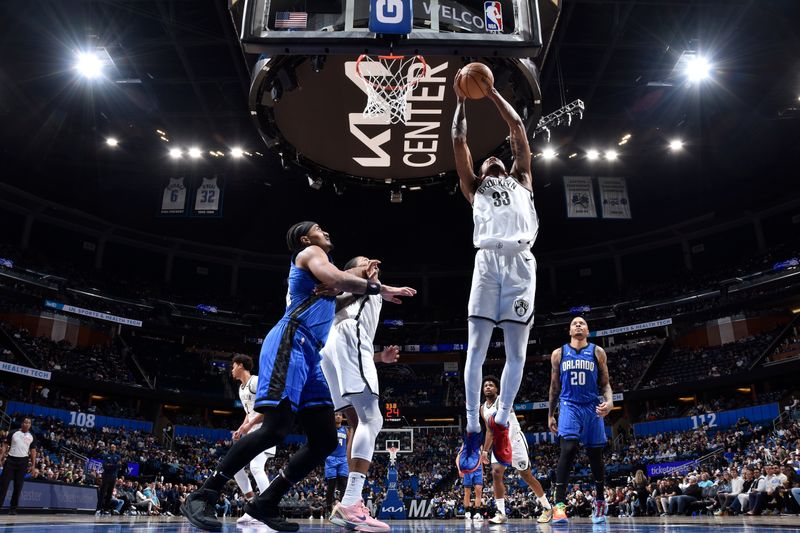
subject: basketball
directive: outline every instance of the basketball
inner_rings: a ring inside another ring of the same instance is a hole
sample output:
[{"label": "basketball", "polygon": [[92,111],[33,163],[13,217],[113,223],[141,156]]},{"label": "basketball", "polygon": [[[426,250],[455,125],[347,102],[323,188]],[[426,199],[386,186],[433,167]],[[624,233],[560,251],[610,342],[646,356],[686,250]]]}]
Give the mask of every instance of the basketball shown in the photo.
[{"label": "basketball", "polygon": [[492,72],[488,66],[478,62],[474,62],[468,64],[460,70],[461,77],[459,81],[459,87],[466,97],[470,99],[480,99],[486,97],[493,87],[494,79]]}]

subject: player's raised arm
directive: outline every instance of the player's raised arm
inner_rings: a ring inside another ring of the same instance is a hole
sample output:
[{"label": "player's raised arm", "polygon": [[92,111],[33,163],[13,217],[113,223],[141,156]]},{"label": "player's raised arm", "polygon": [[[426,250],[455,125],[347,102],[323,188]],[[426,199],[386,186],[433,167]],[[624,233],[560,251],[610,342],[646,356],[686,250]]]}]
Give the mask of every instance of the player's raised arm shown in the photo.
[{"label": "player's raised arm", "polygon": [[457,98],[457,105],[453,121],[451,132],[456,168],[459,178],[459,183],[462,193],[471,205],[473,202],[475,190],[477,189],[477,177],[474,172],[473,161],[467,142],[467,125],[465,109],[465,96],[461,91],[459,87],[459,77],[461,76],[460,71],[456,76],[454,84],[454,88]]},{"label": "player's raised arm", "polygon": [[611,387],[607,362],[607,354],[602,348],[598,346],[595,352],[599,368],[599,373],[598,386],[605,400],[595,408],[598,416],[604,417],[609,414],[613,406],[613,392]]},{"label": "player's raised arm", "polygon": [[320,282],[327,286],[341,291],[359,294],[380,294],[382,298],[393,303],[401,303],[400,297],[408,297],[416,295],[416,290],[408,287],[393,287],[362,278],[340,270],[330,262],[326,253],[319,246],[312,245],[307,247],[297,255],[296,263],[298,267],[309,270]]},{"label": "player's raised arm", "polygon": [[561,347],[552,352],[551,357],[551,379],[549,393],[549,408],[548,417],[550,430],[554,433],[558,433],[558,424],[556,418],[556,410],[561,390],[560,371],[560,367],[562,352]]},{"label": "player's raised arm", "polygon": [[531,152],[524,124],[518,113],[493,86],[488,96],[496,105],[502,117],[509,127],[510,132],[509,139],[514,162],[512,167],[510,173],[524,185],[531,189],[532,185],[531,162]]}]

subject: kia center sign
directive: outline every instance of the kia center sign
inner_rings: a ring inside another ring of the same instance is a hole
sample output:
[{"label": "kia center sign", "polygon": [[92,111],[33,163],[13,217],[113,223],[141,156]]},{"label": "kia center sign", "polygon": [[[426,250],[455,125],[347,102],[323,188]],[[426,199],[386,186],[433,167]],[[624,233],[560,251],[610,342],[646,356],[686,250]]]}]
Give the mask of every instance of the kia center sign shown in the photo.
[{"label": "kia center sign", "polygon": [[[441,179],[455,170],[451,136],[451,127],[457,102],[452,86],[457,72],[465,65],[461,57],[441,56],[425,57],[426,69],[419,62],[411,66],[406,79],[421,77],[417,85],[407,94],[406,123],[391,124],[388,116],[364,117],[363,111],[367,101],[367,91],[356,71],[356,57],[341,55],[327,56],[323,67],[310,58],[272,58],[263,63],[261,74],[256,75],[251,93],[251,107],[262,135],[270,146],[290,163],[298,165],[320,176],[343,177],[382,183],[411,181],[429,178]],[[506,79],[500,85],[502,94],[513,105],[528,124],[529,134],[536,123],[541,105],[535,66],[522,60],[500,59],[493,66],[496,78]],[[466,106],[469,145],[476,167],[488,156],[507,146],[509,128],[490,99],[468,100]],[[281,80],[296,80],[297,86],[288,90],[284,86],[279,96],[272,87]]]}]

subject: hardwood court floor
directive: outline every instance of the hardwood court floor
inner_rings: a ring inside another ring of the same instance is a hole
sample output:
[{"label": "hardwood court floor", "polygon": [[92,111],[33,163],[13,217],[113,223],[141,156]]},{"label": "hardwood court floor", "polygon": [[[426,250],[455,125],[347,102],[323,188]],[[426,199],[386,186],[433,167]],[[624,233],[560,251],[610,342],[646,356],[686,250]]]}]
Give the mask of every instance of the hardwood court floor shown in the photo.
[{"label": "hardwood court floor", "polygon": [[[587,519],[572,519],[568,525],[539,525],[533,520],[510,520],[508,524],[491,527],[487,522],[481,526],[473,525],[461,520],[425,520],[391,521],[392,533],[525,533],[535,531],[546,533],[574,532],[579,533],[690,533],[734,533],[738,532],[769,533],[800,531],[800,517],[794,516],[774,517],[689,517],[609,519],[606,524],[593,524]],[[125,533],[129,532],[190,533],[197,531],[181,517],[96,517],[92,515],[20,515],[16,516],[0,515],[0,533],[29,533],[42,532],[67,533]],[[301,532],[316,533],[341,533],[342,529],[321,519],[299,520]],[[234,519],[226,519],[223,532],[228,533],[264,533],[272,530],[262,527],[237,528]]]}]

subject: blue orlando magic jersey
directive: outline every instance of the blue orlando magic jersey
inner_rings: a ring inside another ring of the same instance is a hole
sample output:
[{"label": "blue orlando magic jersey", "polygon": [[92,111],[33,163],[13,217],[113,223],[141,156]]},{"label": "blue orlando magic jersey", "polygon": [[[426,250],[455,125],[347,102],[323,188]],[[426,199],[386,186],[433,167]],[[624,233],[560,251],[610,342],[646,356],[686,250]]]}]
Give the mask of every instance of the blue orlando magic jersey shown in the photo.
[{"label": "blue orlando magic jersey", "polygon": [[598,362],[595,355],[595,345],[591,343],[579,351],[567,344],[562,347],[561,365],[560,369],[561,389],[560,399],[569,402],[583,404],[599,404],[598,380],[599,376]]},{"label": "blue orlando magic jersey", "polygon": [[347,432],[345,427],[339,427],[337,430],[338,445],[334,452],[330,454],[330,457],[346,457],[347,441]]},{"label": "blue orlando magic jersey", "polygon": [[289,304],[286,309],[284,318],[296,321],[305,326],[313,337],[320,343],[320,347],[326,342],[335,314],[335,297],[321,297],[313,295],[314,287],[320,283],[310,271],[297,267],[293,260],[289,274]]}]

